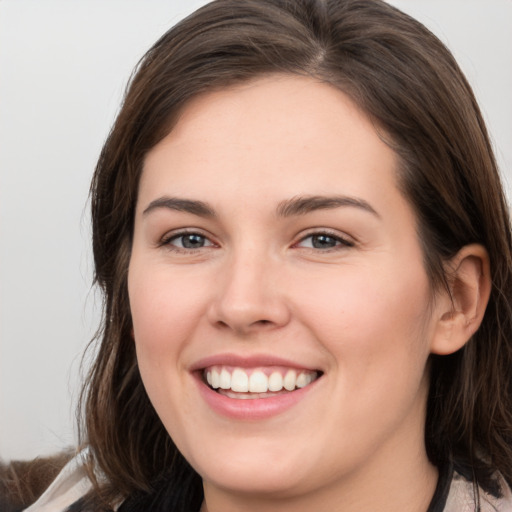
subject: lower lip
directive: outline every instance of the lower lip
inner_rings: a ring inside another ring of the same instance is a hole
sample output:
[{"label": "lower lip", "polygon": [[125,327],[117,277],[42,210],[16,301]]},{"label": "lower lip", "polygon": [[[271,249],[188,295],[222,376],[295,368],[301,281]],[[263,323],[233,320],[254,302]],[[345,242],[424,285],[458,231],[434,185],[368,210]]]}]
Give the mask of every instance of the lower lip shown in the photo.
[{"label": "lower lip", "polygon": [[291,392],[281,394],[266,398],[242,399],[230,398],[213,390],[203,382],[201,375],[196,374],[196,380],[198,384],[200,392],[203,398],[213,411],[225,417],[242,420],[260,420],[270,418],[286,411],[305,398],[305,397],[317,383],[318,379],[304,388],[297,389]]}]

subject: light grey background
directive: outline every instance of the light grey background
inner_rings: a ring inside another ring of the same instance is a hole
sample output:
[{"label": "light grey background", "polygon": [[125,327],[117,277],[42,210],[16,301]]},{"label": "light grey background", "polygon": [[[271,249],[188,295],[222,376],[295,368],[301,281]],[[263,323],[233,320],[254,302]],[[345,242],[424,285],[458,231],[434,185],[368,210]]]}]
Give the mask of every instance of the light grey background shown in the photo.
[{"label": "light grey background", "polygon": [[[99,299],[90,287],[92,277],[87,197],[90,178],[98,155],[121,100],[123,89],[134,65],[150,45],[177,20],[205,2],[197,0],[0,0],[0,459],[27,458],[52,452],[75,442],[74,411],[79,388],[81,355],[99,320]],[[434,31],[453,50],[474,88],[491,131],[501,168],[507,182],[512,182],[512,0],[392,0],[394,4],[412,14]]]}]

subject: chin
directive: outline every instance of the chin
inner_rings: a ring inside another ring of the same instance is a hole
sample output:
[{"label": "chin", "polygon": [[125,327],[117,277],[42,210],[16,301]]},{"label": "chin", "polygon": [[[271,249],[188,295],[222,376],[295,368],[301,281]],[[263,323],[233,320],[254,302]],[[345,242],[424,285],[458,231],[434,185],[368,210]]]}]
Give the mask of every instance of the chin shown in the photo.
[{"label": "chin", "polygon": [[289,451],[284,455],[281,450],[267,450],[262,448],[259,441],[258,446],[244,447],[237,443],[232,443],[230,449],[225,451],[216,451],[214,456],[210,457],[208,451],[204,451],[196,458],[191,460],[193,466],[207,484],[233,492],[248,494],[283,496],[294,494],[311,480],[311,475],[307,472],[301,456]]},{"label": "chin", "polygon": [[244,468],[236,467],[217,467],[215,471],[211,472],[206,472],[202,477],[206,486],[210,484],[215,487],[223,489],[232,493],[253,494],[260,496],[271,496],[274,498],[283,498],[297,494],[298,490],[303,490],[306,481],[303,475],[297,475],[295,468],[284,469],[270,468],[268,460],[264,466],[255,466],[246,464]]}]

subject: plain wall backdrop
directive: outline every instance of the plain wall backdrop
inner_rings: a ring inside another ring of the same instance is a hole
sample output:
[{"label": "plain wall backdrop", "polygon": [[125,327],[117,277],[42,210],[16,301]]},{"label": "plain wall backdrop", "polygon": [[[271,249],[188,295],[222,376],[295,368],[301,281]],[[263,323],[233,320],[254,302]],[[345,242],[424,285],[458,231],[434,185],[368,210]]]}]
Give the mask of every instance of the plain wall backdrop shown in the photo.
[{"label": "plain wall backdrop", "polygon": [[[81,354],[98,325],[101,301],[91,288],[92,266],[88,204],[88,188],[96,160],[116,113],[133,66],[157,38],[182,17],[206,2],[195,0],[0,0],[0,459],[29,458],[53,452],[76,442],[74,412],[79,391]],[[392,0],[394,4],[423,22],[451,48],[472,84],[488,124],[510,198],[512,178],[512,0]]]}]

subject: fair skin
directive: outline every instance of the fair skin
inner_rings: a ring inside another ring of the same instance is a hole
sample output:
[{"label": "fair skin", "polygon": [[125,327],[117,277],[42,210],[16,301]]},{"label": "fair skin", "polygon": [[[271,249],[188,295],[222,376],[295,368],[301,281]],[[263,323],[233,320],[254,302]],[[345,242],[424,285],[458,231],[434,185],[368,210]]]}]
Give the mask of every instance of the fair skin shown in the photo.
[{"label": "fair skin", "polygon": [[[432,302],[432,289],[424,268],[414,211],[396,186],[397,155],[380,139],[371,121],[340,91],[308,78],[272,76],[198,97],[189,103],[172,132],[147,154],[139,189],[128,284],[138,362],[147,393],[175,444],[203,478],[205,494],[203,509],[210,512],[259,511],[426,511],[436,486],[437,470],[428,462],[423,439],[428,382],[427,359],[432,352],[449,353],[461,347],[479,325],[488,294],[486,253],[478,246],[467,247],[451,263],[455,310],[447,292],[437,291]],[[269,380],[284,378],[290,372],[293,390],[267,391]],[[244,392],[244,382],[255,373],[255,392]]]}]

